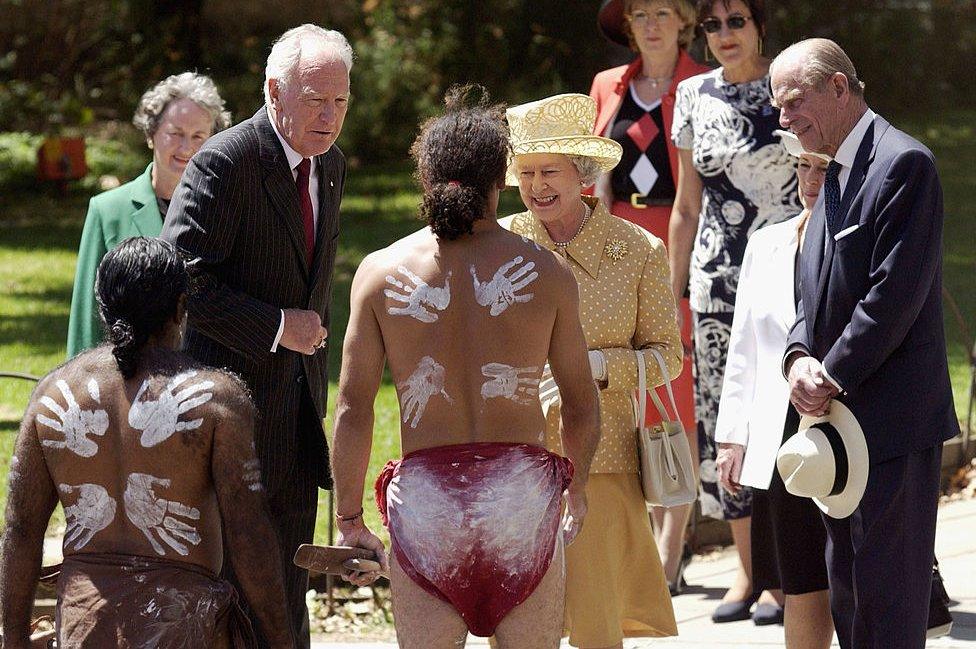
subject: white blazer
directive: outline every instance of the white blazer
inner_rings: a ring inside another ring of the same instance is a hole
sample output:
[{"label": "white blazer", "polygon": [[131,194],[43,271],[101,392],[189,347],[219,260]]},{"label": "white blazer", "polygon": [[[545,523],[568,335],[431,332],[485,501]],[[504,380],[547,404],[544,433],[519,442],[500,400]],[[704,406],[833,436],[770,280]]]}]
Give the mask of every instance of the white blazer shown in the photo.
[{"label": "white blazer", "polygon": [[776,456],[782,440],[789,399],[789,385],[782,375],[782,359],[789,331],[796,318],[794,295],[795,257],[798,245],[798,216],[787,221],[760,229],[751,236],[745,252],[739,278],[728,356],[715,431],[715,441],[740,444],[746,447],[740,480],[741,484],[764,489],[769,487]]}]

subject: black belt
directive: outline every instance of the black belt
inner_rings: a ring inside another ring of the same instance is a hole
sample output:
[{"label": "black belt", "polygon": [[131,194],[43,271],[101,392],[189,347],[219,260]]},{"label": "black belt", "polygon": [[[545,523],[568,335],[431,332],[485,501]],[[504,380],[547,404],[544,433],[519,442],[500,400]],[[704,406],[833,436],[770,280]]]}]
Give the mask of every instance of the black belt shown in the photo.
[{"label": "black belt", "polygon": [[650,206],[672,206],[674,202],[674,198],[649,198],[647,195],[638,193],[631,193],[629,200],[631,206],[639,209],[643,209]]}]

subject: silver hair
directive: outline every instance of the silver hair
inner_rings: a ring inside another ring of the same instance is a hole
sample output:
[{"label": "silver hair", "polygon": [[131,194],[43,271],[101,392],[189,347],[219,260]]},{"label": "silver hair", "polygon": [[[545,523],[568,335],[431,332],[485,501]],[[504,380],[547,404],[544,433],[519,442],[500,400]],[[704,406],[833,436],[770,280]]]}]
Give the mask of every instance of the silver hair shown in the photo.
[{"label": "silver hair", "polygon": [[163,114],[172,100],[189,99],[209,113],[213,121],[212,131],[215,133],[231,126],[231,113],[225,109],[225,103],[218,91],[216,86],[210,77],[192,72],[186,72],[176,75],[172,75],[161,81],[143,94],[133,117],[133,123],[145,136],[147,140],[152,138],[157,130]]},{"label": "silver hair", "polygon": [[846,77],[851,94],[859,97],[863,97],[865,85],[858,77],[853,63],[841,47],[833,41],[825,38],[812,38],[793,44],[782,52],[776,58],[791,56],[799,57],[802,62],[802,71],[800,80],[804,85],[821,89],[826,80],[839,72]]},{"label": "silver hair", "polygon": [[581,181],[584,187],[588,187],[594,184],[603,171],[597,160],[589,156],[567,155],[579,173]]},{"label": "silver hair", "polygon": [[280,87],[285,87],[292,79],[296,73],[304,45],[313,41],[323,46],[333,49],[338,57],[345,65],[347,72],[351,72],[354,54],[352,48],[344,35],[338,31],[325,29],[316,25],[307,23],[289,30],[282,34],[274,43],[266,63],[264,87],[263,89],[266,105],[270,105],[271,101],[268,80],[275,79]]}]

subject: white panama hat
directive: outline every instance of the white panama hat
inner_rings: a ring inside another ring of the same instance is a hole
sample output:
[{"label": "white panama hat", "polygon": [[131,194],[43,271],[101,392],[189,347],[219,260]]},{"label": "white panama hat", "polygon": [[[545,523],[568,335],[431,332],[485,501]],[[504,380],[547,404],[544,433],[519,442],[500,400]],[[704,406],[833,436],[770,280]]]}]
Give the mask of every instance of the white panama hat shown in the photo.
[{"label": "white panama hat", "polygon": [[828,162],[832,160],[831,156],[823,154],[806,151],[795,134],[790,131],[780,130],[774,130],[774,134],[780,137],[782,143],[787,151],[791,156],[799,158],[803,154],[814,156]]},{"label": "white panama hat", "polygon": [[833,400],[826,416],[816,418],[807,416],[801,418],[798,431],[783,444],[777,455],[777,468],[788,492],[796,496],[811,498],[824,513],[833,518],[846,518],[856,509],[864,493],[869,473],[869,457],[867,445],[862,429],[853,413],[840,401]]}]

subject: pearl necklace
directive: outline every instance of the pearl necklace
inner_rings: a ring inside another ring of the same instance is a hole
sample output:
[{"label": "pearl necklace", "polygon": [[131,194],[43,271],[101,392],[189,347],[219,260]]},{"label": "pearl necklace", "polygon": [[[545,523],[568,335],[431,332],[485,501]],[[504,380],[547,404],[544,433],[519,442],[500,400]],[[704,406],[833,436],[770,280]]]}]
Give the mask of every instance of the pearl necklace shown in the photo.
[{"label": "pearl necklace", "polygon": [[588,221],[592,212],[591,208],[584,202],[584,215],[578,228],[575,234],[566,241],[562,242],[554,242],[554,245],[558,248],[564,249],[578,237]]}]

